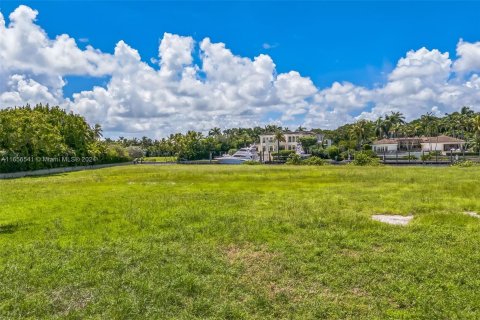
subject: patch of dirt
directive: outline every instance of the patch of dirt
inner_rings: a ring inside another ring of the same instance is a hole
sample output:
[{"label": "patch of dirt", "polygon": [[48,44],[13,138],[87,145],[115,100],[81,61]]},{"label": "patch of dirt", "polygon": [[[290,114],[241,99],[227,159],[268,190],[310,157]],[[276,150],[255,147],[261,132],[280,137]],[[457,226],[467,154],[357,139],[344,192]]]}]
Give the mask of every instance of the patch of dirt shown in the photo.
[{"label": "patch of dirt", "polygon": [[342,249],[340,253],[344,256],[351,258],[355,260],[359,260],[361,256],[361,255],[358,251],[347,249]]},{"label": "patch of dirt", "polygon": [[319,292],[318,288],[311,286],[305,287],[305,283],[292,278],[288,273],[282,260],[282,254],[268,250],[265,246],[241,245],[243,246],[231,245],[225,249],[226,259],[231,266],[236,267],[240,267],[240,275],[238,279],[239,282],[255,290],[262,288],[268,298],[273,300],[280,296],[287,297],[289,301],[300,301],[307,295],[315,295]]},{"label": "patch of dirt", "polygon": [[360,288],[354,287],[356,288],[351,289],[351,293],[355,296],[362,297],[368,296],[368,293],[364,290]]},{"label": "patch of dirt", "polygon": [[226,251],[227,257],[230,263],[237,263],[239,262],[245,265],[246,268],[250,269],[250,271],[255,271],[259,266],[264,265],[270,265],[274,259],[280,256],[276,253],[268,251],[264,246],[256,248],[250,245],[244,246],[240,246],[230,245]]},{"label": "patch of dirt", "polygon": [[83,309],[93,300],[93,293],[86,289],[82,289],[67,287],[53,291],[51,294],[51,301],[57,309],[59,309],[64,316],[68,315],[70,312]]},{"label": "patch of dirt", "polygon": [[480,215],[478,213],[471,211],[466,211],[463,213],[472,217],[479,218],[480,220]]},{"label": "patch of dirt", "polygon": [[373,220],[378,221],[384,223],[395,225],[406,225],[413,219],[413,215],[406,216],[396,215],[373,215],[372,218]]}]

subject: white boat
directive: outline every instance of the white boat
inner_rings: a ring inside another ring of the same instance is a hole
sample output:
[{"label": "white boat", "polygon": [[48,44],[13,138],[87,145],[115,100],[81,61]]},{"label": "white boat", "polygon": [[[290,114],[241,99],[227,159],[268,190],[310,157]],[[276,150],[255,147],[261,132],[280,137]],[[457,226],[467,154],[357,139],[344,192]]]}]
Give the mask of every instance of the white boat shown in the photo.
[{"label": "white boat", "polygon": [[232,155],[225,155],[221,157],[215,158],[219,164],[240,164],[246,161],[259,161],[259,157],[257,151],[256,146],[251,146],[247,148],[242,148],[237,151]]}]

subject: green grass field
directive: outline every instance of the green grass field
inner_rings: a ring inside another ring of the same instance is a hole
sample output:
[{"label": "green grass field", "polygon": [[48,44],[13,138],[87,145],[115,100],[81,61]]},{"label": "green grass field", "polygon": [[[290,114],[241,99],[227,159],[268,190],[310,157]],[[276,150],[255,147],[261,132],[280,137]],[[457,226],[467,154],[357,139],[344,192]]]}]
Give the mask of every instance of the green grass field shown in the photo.
[{"label": "green grass field", "polygon": [[[465,210],[480,212],[480,168],[358,167],[226,166],[142,166],[138,165],[72,173],[45,177],[0,181],[0,319],[32,318],[111,319],[207,318],[228,319],[246,318],[267,319],[289,318],[309,319],[480,319],[480,220],[463,214]],[[408,226],[392,226],[372,221],[370,216],[377,213],[412,214],[416,217]]]},{"label": "green grass field", "polygon": [[144,157],[143,160],[149,162],[176,162],[177,160],[177,158],[173,156],[167,157],[169,156],[166,156],[162,157]]}]

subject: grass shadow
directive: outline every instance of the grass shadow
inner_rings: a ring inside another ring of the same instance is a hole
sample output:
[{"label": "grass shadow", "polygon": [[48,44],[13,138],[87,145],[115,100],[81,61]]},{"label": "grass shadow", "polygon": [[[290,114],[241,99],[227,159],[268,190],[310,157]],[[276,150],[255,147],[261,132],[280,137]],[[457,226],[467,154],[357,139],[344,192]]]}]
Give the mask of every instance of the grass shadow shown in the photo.
[{"label": "grass shadow", "polygon": [[0,225],[0,235],[5,234],[11,234],[18,230],[20,226],[19,225],[18,223],[10,223],[12,224]]}]

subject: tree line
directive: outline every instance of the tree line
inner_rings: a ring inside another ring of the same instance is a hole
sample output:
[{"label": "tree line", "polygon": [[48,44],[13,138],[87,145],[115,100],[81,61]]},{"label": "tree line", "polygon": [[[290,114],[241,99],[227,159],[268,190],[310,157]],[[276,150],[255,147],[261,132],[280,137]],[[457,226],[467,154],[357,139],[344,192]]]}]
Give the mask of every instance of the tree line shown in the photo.
[{"label": "tree line", "polygon": [[458,111],[439,117],[430,112],[422,116],[407,123],[403,114],[399,112],[393,112],[378,118],[374,121],[364,120],[360,120],[354,123],[344,125],[334,130],[328,131],[324,131],[342,151],[349,150],[354,150],[369,149],[372,142],[379,139],[386,138],[415,137],[428,136],[433,137],[441,135],[445,135],[465,140],[467,149],[476,152],[480,152],[480,113],[476,113],[469,106],[464,106]]},{"label": "tree line", "polygon": [[52,106],[39,104],[33,107],[29,105],[0,110],[0,172],[9,172],[71,166],[120,162],[130,160],[127,150],[117,143],[102,140],[102,131],[100,125],[90,126],[81,115],[69,113],[57,106]]},{"label": "tree line", "polygon": [[[211,129],[206,134],[195,131],[170,134],[167,138],[153,139],[149,137],[135,138],[120,137],[116,139],[102,138],[102,130],[99,124],[90,126],[81,115],[66,112],[59,107],[39,104],[33,107],[29,105],[0,110],[0,170],[4,172],[48,168],[62,166],[108,163],[128,161],[134,158],[166,156],[174,157],[180,160],[196,160],[233,152],[242,147],[259,142],[261,134],[273,134],[278,146],[284,139],[283,133],[291,131],[289,128],[276,125],[257,126],[252,128],[231,128],[223,130],[217,127]],[[372,141],[384,138],[449,135],[467,141],[466,147],[473,152],[480,152],[480,114],[467,107],[463,107],[458,111],[440,117],[428,112],[417,119],[407,122],[401,112],[392,112],[372,121],[363,119],[341,126],[334,130],[311,129],[315,133],[321,133],[333,143],[330,147],[317,142],[314,137],[303,137],[300,142],[305,151],[321,158],[328,158],[340,160],[361,150],[370,150]],[[307,129],[301,126],[292,131],[305,131]]]},{"label": "tree line", "polygon": [[[470,107],[462,107],[459,111],[447,114],[441,117],[428,113],[407,123],[403,114],[395,111],[380,117],[373,121],[364,119],[348,124],[343,125],[334,130],[311,129],[312,133],[321,133],[333,143],[330,147],[317,142],[314,137],[305,137],[299,140],[305,151],[321,158],[341,159],[353,154],[358,151],[371,149],[371,144],[376,140],[387,138],[446,135],[466,140],[466,148],[474,152],[480,152],[480,113],[476,113]],[[261,134],[274,134],[274,139],[278,145],[285,140],[283,133],[291,131],[288,127],[283,127],[275,125],[268,125],[264,127],[244,128],[233,128],[222,130],[217,127],[213,128],[206,134],[190,130],[186,134],[176,133],[162,139],[154,140],[147,137],[129,139],[121,137],[117,140],[110,140],[126,147],[136,146],[147,156],[174,156],[185,160],[208,159],[211,153],[217,155],[234,151],[241,147],[247,146],[253,143],[259,143]],[[293,131],[304,131],[307,129],[300,126]]]}]

